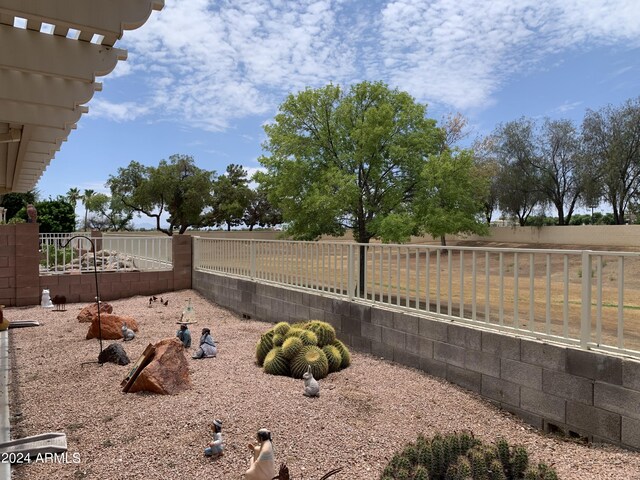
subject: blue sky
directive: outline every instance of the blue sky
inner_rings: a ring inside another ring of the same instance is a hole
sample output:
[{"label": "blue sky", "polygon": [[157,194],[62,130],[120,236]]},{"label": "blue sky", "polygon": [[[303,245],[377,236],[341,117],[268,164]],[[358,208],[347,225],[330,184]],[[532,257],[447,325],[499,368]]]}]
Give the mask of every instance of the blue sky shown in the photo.
[{"label": "blue sky", "polygon": [[381,80],[413,95],[418,101],[428,104],[428,115],[439,120],[446,114],[460,112],[469,119],[471,138],[489,134],[497,124],[525,116],[533,118],[569,118],[580,124],[586,110],[623,102],[640,94],[640,0],[298,0],[166,0],[166,6],[137,31],[127,31],[115,46],[129,50],[128,60],[120,63],[110,75],[96,79],[104,84],[88,105],[88,110],[36,185],[44,198],[66,193],[70,187],[108,192],[104,185],[107,177],[134,160],[151,166],[175,153],[192,155],[199,167],[223,173],[229,163],[241,164],[251,172],[256,170],[264,136],[262,125],[270,121],[288,93],[333,82],[346,86],[364,80]]}]

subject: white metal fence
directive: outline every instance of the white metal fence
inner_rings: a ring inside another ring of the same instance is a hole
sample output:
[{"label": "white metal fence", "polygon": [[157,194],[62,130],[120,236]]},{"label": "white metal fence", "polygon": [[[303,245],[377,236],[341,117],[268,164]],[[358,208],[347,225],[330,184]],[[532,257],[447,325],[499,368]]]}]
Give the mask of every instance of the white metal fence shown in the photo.
[{"label": "white metal fence", "polygon": [[209,239],[194,237],[194,268],[200,271],[220,273],[320,292],[324,294],[427,313],[438,318],[480,325],[489,328],[591,348],[640,356],[640,253],[602,251],[428,246],[371,244]]},{"label": "white metal fence", "polygon": [[[168,270],[172,269],[172,250],[171,237],[165,236],[124,236],[110,235],[91,239],[95,246],[95,261],[98,271],[139,271]],[[88,235],[70,233],[66,234],[40,234],[40,269],[42,273],[68,273],[94,271],[94,256],[93,247]]]}]

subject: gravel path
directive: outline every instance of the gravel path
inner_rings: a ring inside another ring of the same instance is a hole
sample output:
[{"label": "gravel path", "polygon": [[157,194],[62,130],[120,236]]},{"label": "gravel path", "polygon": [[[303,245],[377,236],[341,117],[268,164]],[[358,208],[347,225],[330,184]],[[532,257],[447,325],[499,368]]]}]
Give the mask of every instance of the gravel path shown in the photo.
[{"label": "gravel path", "polygon": [[[254,363],[254,346],[268,324],[243,319],[188,290],[161,295],[170,302],[166,308],[157,302],[149,309],[148,298],[136,297],[111,302],[116,314],[133,316],[141,327],[136,339],[123,345],[133,362],[148,344],[175,335],[181,311],[191,296],[198,320],[191,330],[196,345],[200,329],[207,325],[220,345],[217,359],[189,360],[193,389],[178,395],[122,394],[120,384],[129,367],[81,363],[98,360],[99,341],[84,339],[89,325],[75,320],[82,304],[69,304],[66,312],[54,312],[37,307],[4,309],[9,320],[38,319],[43,326],[11,330],[10,339],[17,375],[12,413],[15,437],[54,431],[67,432],[68,463],[36,463],[14,469],[16,480],[73,478],[108,479],[239,479],[246,468],[249,452],[246,446],[260,426],[272,430],[277,463],[287,462],[293,479],[317,479],[334,467],[345,467],[333,480],[376,480],[393,453],[420,434],[469,430],[485,441],[493,441],[498,435],[528,447],[535,460],[554,465],[562,479],[640,479],[640,454],[606,446],[591,447],[540,434],[512,416],[503,413],[475,395],[416,370],[397,365],[369,355],[353,352],[352,366],[321,381],[321,397],[313,400],[302,395],[302,380],[265,375]],[[217,417],[222,418],[226,455],[214,462],[202,456],[209,437],[207,423]]]}]

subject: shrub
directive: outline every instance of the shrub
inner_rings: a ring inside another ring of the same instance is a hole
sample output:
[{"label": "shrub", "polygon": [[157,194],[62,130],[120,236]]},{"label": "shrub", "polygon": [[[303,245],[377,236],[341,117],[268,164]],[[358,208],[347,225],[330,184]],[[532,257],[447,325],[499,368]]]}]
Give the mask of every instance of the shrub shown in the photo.
[{"label": "shrub", "polygon": [[543,463],[533,466],[529,464],[529,457],[526,448],[519,446],[510,447],[505,439],[499,439],[493,444],[482,443],[471,434],[465,432],[443,436],[437,433],[430,440],[420,435],[415,443],[411,443],[402,448],[402,453],[396,453],[384,469],[380,480],[405,478],[411,480],[558,480],[557,474],[554,469]]}]

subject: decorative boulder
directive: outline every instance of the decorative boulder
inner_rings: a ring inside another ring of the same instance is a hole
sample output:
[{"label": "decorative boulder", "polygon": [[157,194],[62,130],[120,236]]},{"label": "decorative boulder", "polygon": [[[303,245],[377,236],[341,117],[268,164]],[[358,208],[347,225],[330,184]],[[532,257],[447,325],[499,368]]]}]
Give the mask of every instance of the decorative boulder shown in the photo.
[{"label": "decorative boulder", "polygon": [[100,363],[104,363],[109,362],[114,363],[118,365],[126,365],[130,363],[130,361],[124,349],[121,344],[117,343],[112,343],[99,354],[98,361]]},{"label": "decorative boulder", "polygon": [[[92,322],[94,316],[97,316],[98,308],[97,303],[93,303],[84,307],[80,312],[77,317],[78,321],[82,323]],[[105,302],[101,302],[101,316],[105,313],[111,314],[113,312],[113,308],[110,304]]]},{"label": "decorative boulder", "polygon": [[181,342],[176,338],[166,338],[155,344],[155,353],[152,360],[142,371],[138,376],[128,391],[129,393],[143,391],[161,394],[176,394],[192,387],[188,367],[188,362],[184,354],[184,348]]},{"label": "decorative boulder", "polygon": [[98,316],[96,315],[93,319],[90,327],[86,335],[86,339],[99,338],[99,331],[102,330],[102,339],[122,339],[122,327],[123,323],[126,323],[128,328],[136,332],[139,330],[137,323],[132,317],[120,316],[112,314],[100,314],[100,327],[98,323]]}]

